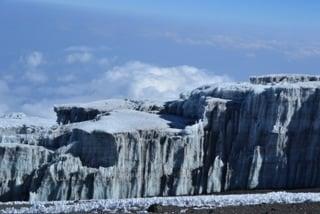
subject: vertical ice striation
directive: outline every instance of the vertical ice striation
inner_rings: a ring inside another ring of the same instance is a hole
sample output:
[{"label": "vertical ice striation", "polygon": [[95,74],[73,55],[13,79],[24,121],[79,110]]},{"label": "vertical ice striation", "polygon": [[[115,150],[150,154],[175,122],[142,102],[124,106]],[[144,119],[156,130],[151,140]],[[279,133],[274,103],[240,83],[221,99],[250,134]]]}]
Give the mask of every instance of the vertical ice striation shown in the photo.
[{"label": "vertical ice striation", "polygon": [[86,104],[55,107],[60,125],[51,126],[42,121],[19,118],[5,117],[1,118],[0,169],[2,184],[0,188],[0,200],[65,200],[162,196],[207,194],[238,189],[282,189],[316,187],[320,187],[320,167],[319,163],[320,151],[320,82],[318,77],[295,75],[289,76],[281,75],[259,77],[251,77],[251,83],[227,83],[200,87],[176,100],[164,104],[127,100],[109,100]]}]

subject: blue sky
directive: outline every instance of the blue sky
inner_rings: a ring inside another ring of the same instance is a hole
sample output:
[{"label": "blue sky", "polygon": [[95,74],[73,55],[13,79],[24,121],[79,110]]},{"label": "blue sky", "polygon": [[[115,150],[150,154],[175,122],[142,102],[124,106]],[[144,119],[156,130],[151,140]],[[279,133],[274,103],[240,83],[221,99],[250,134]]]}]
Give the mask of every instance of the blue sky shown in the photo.
[{"label": "blue sky", "polygon": [[307,2],[300,0],[283,1],[273,0],[266,1],[256,0],[235,1],[229,0],[204,0],[196,3],[191,0],[178,1],[158,0],[153,1],[147,0],[142,0],[138,1],[128,0],[123,1],[111,0],[107,1],[103,0],[76,0],[34,0],[34,2],[46,2],[59,5],[73,7],[81,7],[94,10],[106,10],[126,13],[130,13],[138,15],[150,15],[162,17],[167,17],[188,20],[219,21],[226,21],[242,23],[267,24],[268,25],[291,25],[295,23],[301,25],[313,27],[317,25],[317,18],[319,18],[319,13],[320,5],[318,1],[312,0]]},{"label": "blue sky", "polygon": [[320,58],[320,1],[314,1],[239,1],[227,1],[205,0],[197,2],[189,0],[181,1],[159,1],[73,0],[1,0],[0,5],[0,97],[5,101],[0,106],[0,112],[13,111],[22,111],[32,114],[47,114],[45,110],[54,103],[79,102],[115,97],[170,99],[176,97],[179,92],[187,90],[202,84],[229,80],[240,81],[247,80],[250,75],[259,75],[267,73],[300,73],[319,74]]}]

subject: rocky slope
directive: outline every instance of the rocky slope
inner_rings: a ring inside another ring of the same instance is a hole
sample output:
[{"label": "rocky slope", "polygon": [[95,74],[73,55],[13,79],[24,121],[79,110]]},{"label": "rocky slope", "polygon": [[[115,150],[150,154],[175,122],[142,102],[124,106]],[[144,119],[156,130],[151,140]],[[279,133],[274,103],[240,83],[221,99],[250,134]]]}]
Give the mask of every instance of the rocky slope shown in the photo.
[{"label": "rocky slope", "polygon": [[205,86],[196,89],[190,93],[181,95],[180,99],[164,103],[126,100],[108,100],[85,104],[56,106],[57,121],[60,125],[48,123],[44,121],[19,115],[11,115],[0,118],[0,133],[1,137],[0,150],[0,200],[65,200],[115,198],[206,194],[231,190],[308,188],[320,186],[320,167],[319,163],[320,151],[320,78],[316,76],[286,75],[252,77],[249,83],[229,83]]}]

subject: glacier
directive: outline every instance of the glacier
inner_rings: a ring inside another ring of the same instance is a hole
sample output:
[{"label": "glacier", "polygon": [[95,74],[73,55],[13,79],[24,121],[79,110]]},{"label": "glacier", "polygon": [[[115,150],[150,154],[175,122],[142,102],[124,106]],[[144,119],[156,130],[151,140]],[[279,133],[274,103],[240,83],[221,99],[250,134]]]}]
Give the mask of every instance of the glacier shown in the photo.
[{"label": "glacier", "polygon": [[58,105],[54,107],[57,117],[57,122],[19,114],[8,114],[0,117],[0,201],[44,201],[133,198],[167,196],[199,195],[236,190],[271,189],[291,189],[320,187],[320,102],[320,77],[308,75],[283,75],[252,76],[249,82],[215,84],[203,86],[182,94],[175,100],[164,102],[143,100],[113,99],[81,104]]}]

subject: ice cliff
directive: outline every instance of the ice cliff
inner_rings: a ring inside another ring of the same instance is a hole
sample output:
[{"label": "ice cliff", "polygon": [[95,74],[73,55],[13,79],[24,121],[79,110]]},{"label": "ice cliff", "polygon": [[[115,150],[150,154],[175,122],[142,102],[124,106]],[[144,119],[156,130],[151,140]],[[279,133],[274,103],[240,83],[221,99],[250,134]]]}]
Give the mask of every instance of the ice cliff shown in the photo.
[{"label": "ice cliff", "polygon": [[163,103],[145,101],[123,100],[107,100],[84,104],[62,105],[54,108],[57,114],[57,124],[19,114],[4,115],[0,119],[0,200],[65,200],[115,198],[208,194],[218,192],[240,189],[285,189],[315,187],[320,187],[320,77],[301,75],[268,75],[260,77],[251,77],[250,82],[240,83],[227,83],[204,86],[182,95],[176,100]]}]

